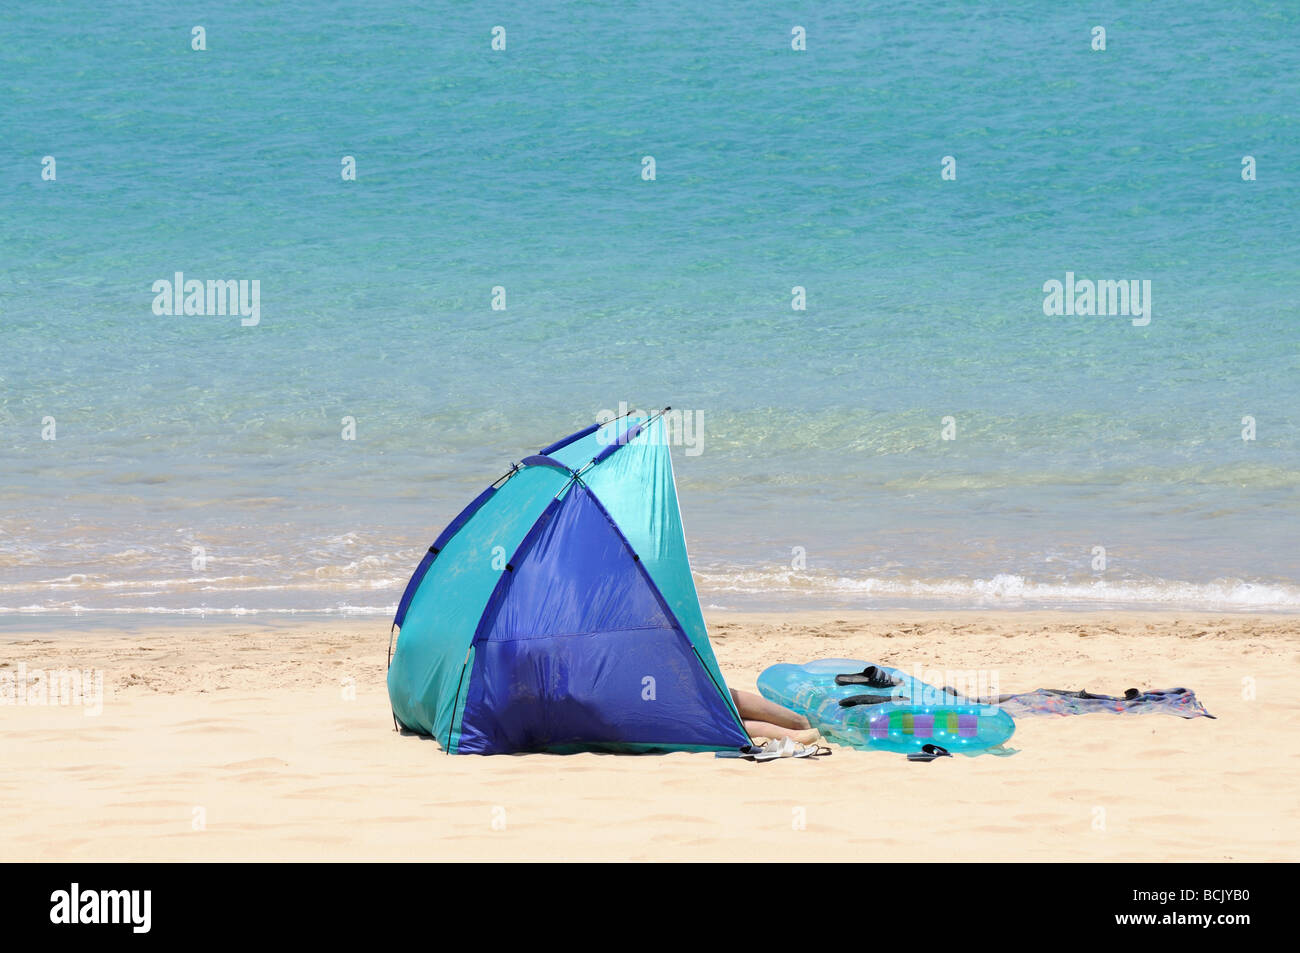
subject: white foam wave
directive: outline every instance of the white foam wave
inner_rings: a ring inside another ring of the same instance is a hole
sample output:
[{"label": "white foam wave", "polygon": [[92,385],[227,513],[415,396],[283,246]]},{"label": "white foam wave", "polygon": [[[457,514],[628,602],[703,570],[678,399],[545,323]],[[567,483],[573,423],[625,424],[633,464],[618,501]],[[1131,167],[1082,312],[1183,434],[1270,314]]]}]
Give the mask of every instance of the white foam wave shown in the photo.
[{"label": "white foam wave", "polygon": [[764,598],[828,599],[840,604],[846,601],[891,601],[996,607],[1071,605],[1106,607],[1155,607],[1236,611],[1286,611],[1300,609],[1300,586],[1225,578],[1202,583],[1172,580],[1124,580],[1036,581],[1017,574],[998,574],[988,578],[928,580],[858,576],[786,570],[701,571],[695,577],[702,596],[726,593]]}]

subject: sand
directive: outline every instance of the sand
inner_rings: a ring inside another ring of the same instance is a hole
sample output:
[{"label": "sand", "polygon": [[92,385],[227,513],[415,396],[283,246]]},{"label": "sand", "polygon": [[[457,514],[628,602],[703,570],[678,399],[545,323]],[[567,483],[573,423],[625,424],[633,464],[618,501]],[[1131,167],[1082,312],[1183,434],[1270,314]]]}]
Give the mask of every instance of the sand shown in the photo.
[{"label": "sand", "polygon": [[953,758],[920,765],[895,755],[837,748],[830,759],[757,764],[702,755],[445,756],[434,742],[393,732],[384,681],[388,629],[383,622],[308,624],[279,627],[222,624],[90,633],[0,630],[0,672],[97,668],[104,677],[102,714],[77,705],[0,705],[0,836],[8,860],[569,859],[608,860],[1294,860],[1300,857],[1300,694],[1300,617],[1145,613],[1007,613],[936,612],[711,614],[709,622],[722,669],[732,687],[753,689],[757,674],[770,663],[836,656],[861,657],[905,668],[996,669],[1002,692],[1052,686],[1115,693],[1127,688],[1191,687],[1218,720],[1100,715],[1019,719],[1012,757]]}]

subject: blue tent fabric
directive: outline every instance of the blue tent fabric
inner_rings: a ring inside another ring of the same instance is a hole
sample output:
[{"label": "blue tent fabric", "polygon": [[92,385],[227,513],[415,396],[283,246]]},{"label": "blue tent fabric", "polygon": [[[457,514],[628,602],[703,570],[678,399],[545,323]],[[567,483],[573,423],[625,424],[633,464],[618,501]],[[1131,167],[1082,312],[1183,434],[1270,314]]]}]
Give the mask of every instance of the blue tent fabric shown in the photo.
[{"label": "blue tent fabric", "polygon": [[538,521],[491,600],[475,639],[476,663],[463,716],[460,750],[487,753],[633,743],[668,748],[703,745],[722,737],[733,747],[747,743],[689,641],[622,537],[587,488],[578,483]]},{"label": "blue tent fabric", "polygon": [[725,750],[749,743],[709,644],[688,564],[662,420],[624,419],[565,438],[520,465],[461,525],[438,552],[427,554],[402,601],[406,611],[388,675],[394,716],[406,727],[434,736],[448,752]]}]

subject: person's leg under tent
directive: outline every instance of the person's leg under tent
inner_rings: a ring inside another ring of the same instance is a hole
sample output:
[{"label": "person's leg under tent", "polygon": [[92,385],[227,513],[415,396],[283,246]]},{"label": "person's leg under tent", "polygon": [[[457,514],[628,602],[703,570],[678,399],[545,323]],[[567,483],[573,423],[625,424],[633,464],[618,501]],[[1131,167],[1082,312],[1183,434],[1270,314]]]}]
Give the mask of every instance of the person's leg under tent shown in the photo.
[{"label": "person's leg under tent", "polygon": [[748,733],[752,736],[771,738],[789,738],[797,743],[812,744],[819,736],[817,730],[812,728],[805,717],[752,693],[731,689],[731,693]]}]

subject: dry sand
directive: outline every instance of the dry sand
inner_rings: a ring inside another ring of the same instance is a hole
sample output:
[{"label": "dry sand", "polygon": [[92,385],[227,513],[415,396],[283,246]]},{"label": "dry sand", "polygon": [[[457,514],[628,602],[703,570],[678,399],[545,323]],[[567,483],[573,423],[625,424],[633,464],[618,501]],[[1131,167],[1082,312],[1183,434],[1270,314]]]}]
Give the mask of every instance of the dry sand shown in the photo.
[{"label": "dry sand", "polygon": [[41,634],[0,631],[0,670],[92,668],[104,671],[104,711],[95,717],[74,706],[0,706],[0,837],[8,860],[232,859],[1003,860],[1294,860],[1300,857],[1300,724],[1300,617],[1011,612],[984,612],[712,614],[709,621],[723,672],[733,687],[753,689],[757,674],[770,663],[837,656],[943,669],[996,668],[1003,692],[1048,687],[1118,693],[1127,688],[1191,687],[1218,720],[1100,715],[1019,719],[1013,757],[952,758],[919,765],[897,755],[839,749],[828,759],[757,764],[702,755],[447,756],[431,741],[394,733],[384,685],[387,626],[346,622],[280,627],[216,625],[124,632]]}]

